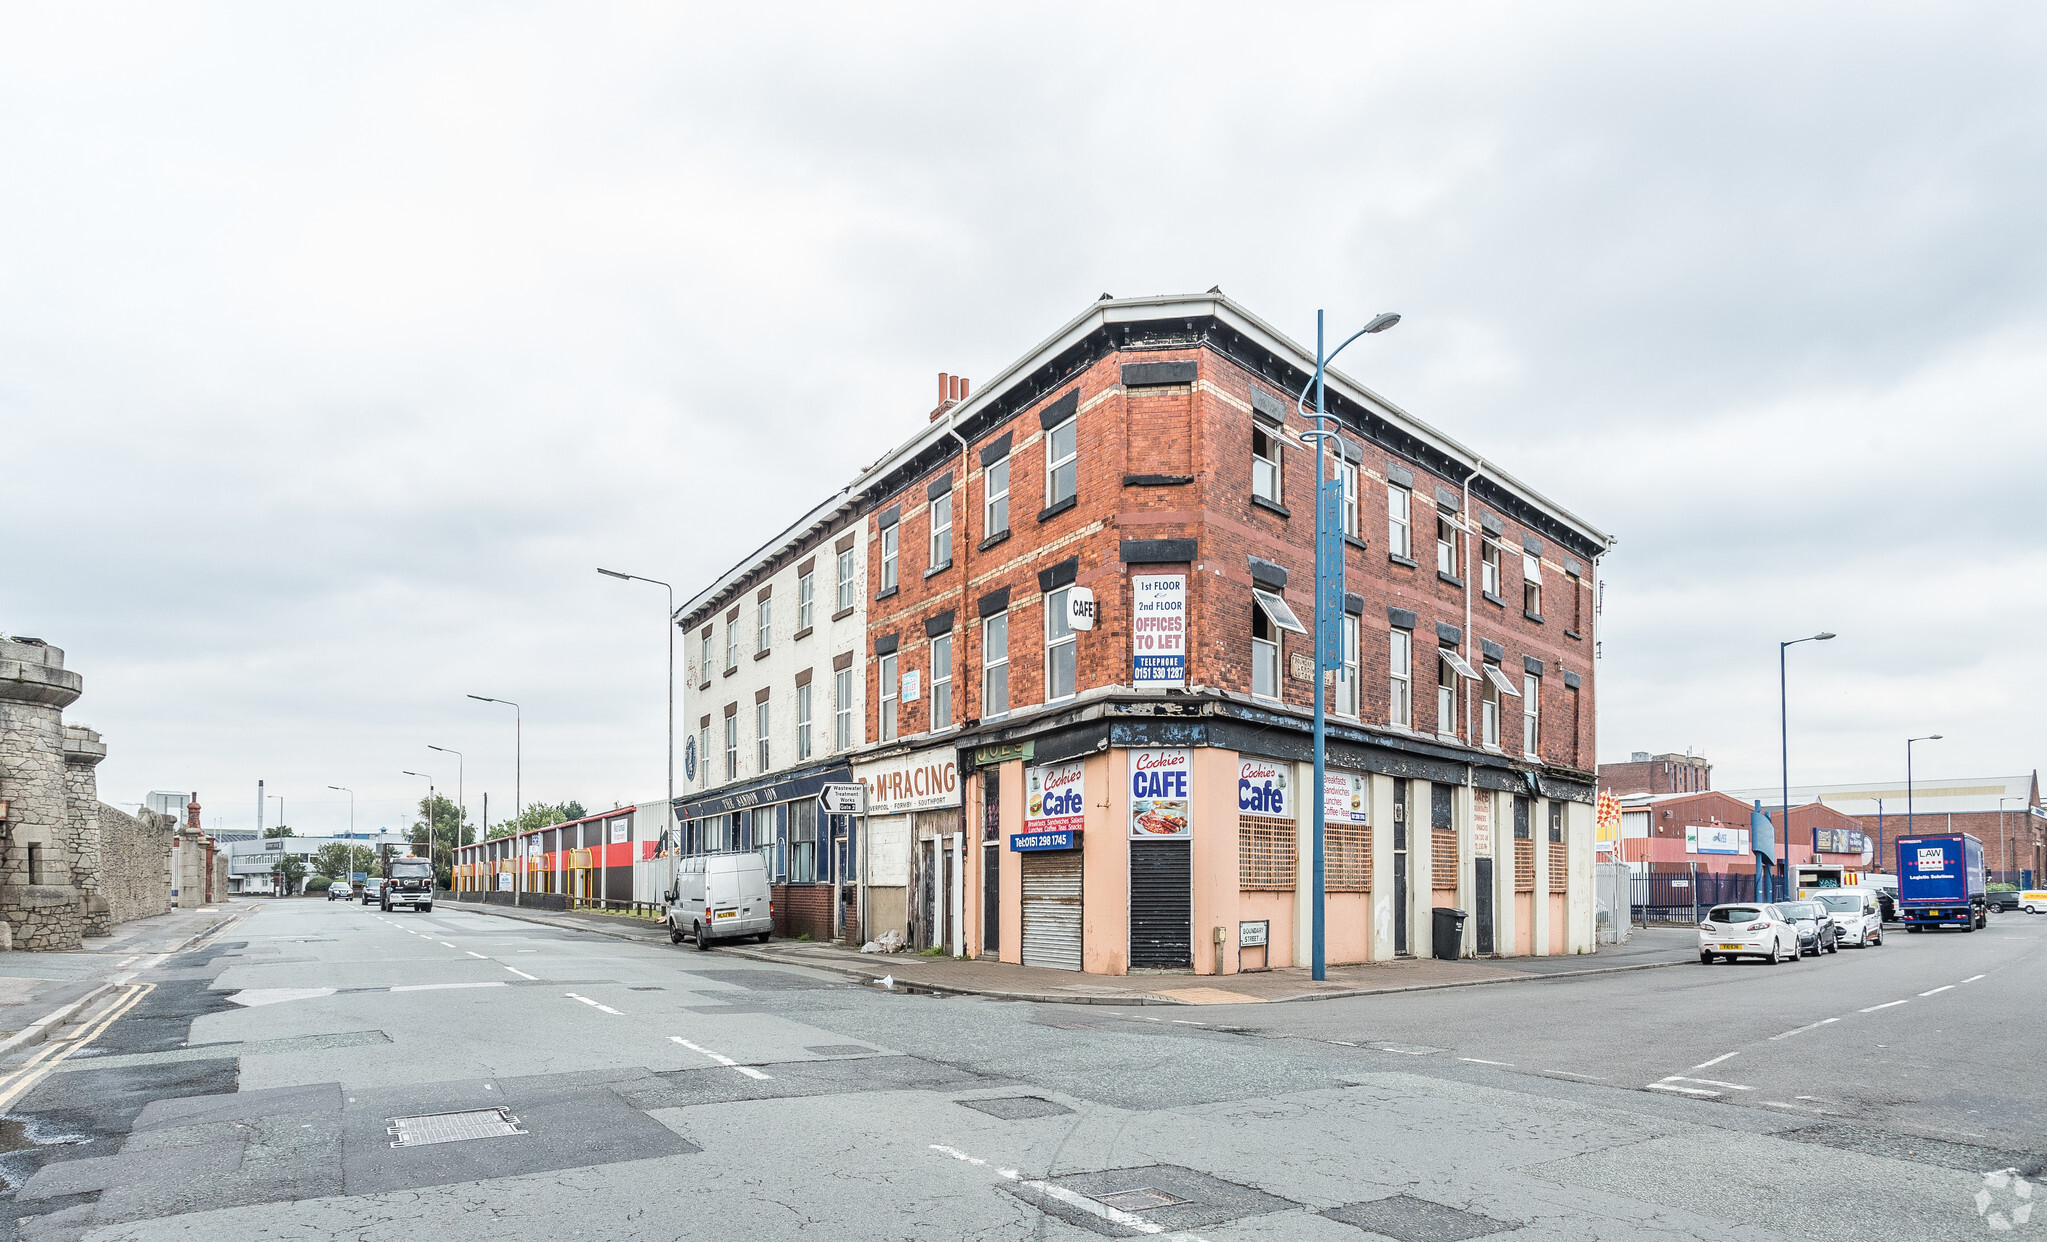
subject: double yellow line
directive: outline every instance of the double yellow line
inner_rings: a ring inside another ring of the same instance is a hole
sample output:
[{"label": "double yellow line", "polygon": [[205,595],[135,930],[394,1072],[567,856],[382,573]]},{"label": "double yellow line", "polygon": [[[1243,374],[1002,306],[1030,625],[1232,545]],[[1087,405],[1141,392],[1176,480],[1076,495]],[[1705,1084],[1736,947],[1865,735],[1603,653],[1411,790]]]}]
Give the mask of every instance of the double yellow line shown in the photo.
[{"label": "double yellow line", "polygon": [[99,1016],[79,1035],[69,1040],[49,1042],[22,1066],[8,1075],[0,1078],[0,1114],[4,1112],[68,1058],[88,1046],[141,1001],[156,986],[151,983],[128,984],[126,993]]}]

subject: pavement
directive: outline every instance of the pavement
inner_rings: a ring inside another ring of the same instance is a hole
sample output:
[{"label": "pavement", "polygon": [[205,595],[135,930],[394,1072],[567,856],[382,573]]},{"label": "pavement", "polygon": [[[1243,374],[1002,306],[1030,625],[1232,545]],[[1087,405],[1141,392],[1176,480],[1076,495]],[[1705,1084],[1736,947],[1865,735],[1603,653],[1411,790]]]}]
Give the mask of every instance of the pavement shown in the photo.
[{"label": "pavement", "polygon": [[106,989],[109,980],[146,958],[172,951],[233,918],[230,907],[224,903],[210,907],[183,909],[117,926],[110,937],[88,939],[80,950],[48,953],[0,952],[0,1054],[41,1041],[49,1032],[52,1017]]},{"label": "pavement", "polygon": [[1070,1240],[1146,1236],[1190,1242],[1372,1242],[1510,1234],[1517,1239],[1953,1239],[2047,1231],[2031,1214],[2033,1182],[2047,1166],[2047,1084],[2031,1073],[2047,976],[2047,917],[1995,915],[1987,933],[1894,937],[1886,946],[1803,961],[1547,975],[1540,987],[1459,986],[1222,1007],[1024,1002],[887,990],[838,971],[446,906],[416,915],[304,900],[238,903],[233,922],[104,974],[108,988],[34,1045],[0,1056],[0,1236],[42,1242],[230,1242],[428,1234],[440,1242],[532,1237]]},{"label": "pavement", "polygon": [[[1100,976],[996,961],[905,953],[867,954],[843,944],[782,940],[761,944],[717,945],[715,953],[833,972],[866,982],[887,976],[895,987],[927,993],[1061,1004],[1202,1005],[1323,1000],[1420,990],[1518,982],[1697,963],[1696,932],[1690,928],[1638,928],[1627,943],[1601,947],[1596,954],[1447,961],[1421,957],[1326,968],[1324,981],[1315,981],[1307,968],[1291,967],[1218,976],[1176,972],[1146,972],[1120,976]],[[665,927],[648,921],[581,912],[556,913],[464,904],[461,908],[537,924],[572,928],[644,943],[667,943]]]}]

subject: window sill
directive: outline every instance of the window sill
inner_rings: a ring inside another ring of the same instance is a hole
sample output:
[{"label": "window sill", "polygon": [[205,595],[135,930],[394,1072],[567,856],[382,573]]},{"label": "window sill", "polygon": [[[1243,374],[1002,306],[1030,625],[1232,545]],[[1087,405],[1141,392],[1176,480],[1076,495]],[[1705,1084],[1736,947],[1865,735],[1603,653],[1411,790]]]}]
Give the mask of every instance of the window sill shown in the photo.
[{"label": "window sill", "polygon": [[766,658],[771,654],[772,649],[768,648],[757,651],[752,658],[756,661]]},{"label": "window sill", "polygon": [[1252,505],[1275,513],[1284,518],[1290,519],[1291,513],[1289,508],[1278,502],[1254,494],[1251,499]]},{"label": "window sill", "polygon": [[846,618],[852,616],[856,609],[852,605],[835,612],[830,619],[835,622]]},{"label": "window sill", "polygon": [[990,536],[976,545],[976,550],[984,552],[1008,540],[1011,536],[1011,532],[1006,529]]},{"label": "window sill", "polygon": [[1538,613],[1526,611],[1524,608],[1524,618],[1539,624],[1544,624],[1544,618]]},{"label": "window sill", "polygon": [[1418,563],[1411,558],[1395,553],[1389,553],[1388,558],[1391,563],[1400,565],[1410,568],[1418,568]]},{"label": "window sill", "polygon": [[1363,540],[1355,536],[1346,534],[1343,541],[1349,546],[1362,550],[1368,549],[1368,544]]},{"label": "window sill", "polygon": [[1569,639],[1582,641],[1582,634],[1574,630],[1566,630],[1564,633],[1565,637]]},{"label": "window sill", "polygon": [[1077,507],[1077,493],[1061,500],[1041,510],[1037,516],[1037,520],[1042,523],[1053,517]]},{"label": "window sill", "polygon": [[1463,589],[1465,585],[1464,580],[1446,572],[1438,570],[1437,575],[1439,580],[1459,589]]},{"label": "window sill", "polygon": [[1184,485],[1194,482],[1196,476],[1189,474],[1134,474],[1122,476],[1123,487],[1156,487]]},{"label": "window sill", "polygon": [[806,626],[797,631],[793,637],[792,641],[800,641],[810,635],[814,632],[814,627]]},{"label": "window sill", "polygon": [[941,563],[933,566],[924,572],[923,577],[928,579],[951,568],[953,562],[949,559]]},{"label": "window sill", "polygon": [[1505,600],[1501,597],[1491,592],[1482,592],[1481,595],[1484,600],[1494,605],[1504,609],[1506,606]]},{"label": "window sill", "polygon": [[698,687],[699,690],[708,690],[712,684],[710,680],[707,679],[700,683]]},{"label": "window sill", "polygon": [[723,671],[722,676],[728,677],[734,675],[737,671],[737,665],[727,666]]},{"label": "window sill", "polygon": [[891,586],[875,596],[875,602],[880,602],[891,598],[899,593],[899,587]]}]

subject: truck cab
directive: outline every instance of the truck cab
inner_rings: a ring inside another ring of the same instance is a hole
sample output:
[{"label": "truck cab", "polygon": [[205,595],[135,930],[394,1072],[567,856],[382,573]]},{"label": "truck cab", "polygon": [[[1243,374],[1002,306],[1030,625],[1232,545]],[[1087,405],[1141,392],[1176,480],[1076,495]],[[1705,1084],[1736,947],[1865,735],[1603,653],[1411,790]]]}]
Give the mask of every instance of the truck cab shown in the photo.
[{"label": "truck cab", "polygon": [[431,864],[425,858],[408,855],[390,860],[381,893],[381,909],[388,913],[400,906],[431,912],[434,902],[434,879]]}]

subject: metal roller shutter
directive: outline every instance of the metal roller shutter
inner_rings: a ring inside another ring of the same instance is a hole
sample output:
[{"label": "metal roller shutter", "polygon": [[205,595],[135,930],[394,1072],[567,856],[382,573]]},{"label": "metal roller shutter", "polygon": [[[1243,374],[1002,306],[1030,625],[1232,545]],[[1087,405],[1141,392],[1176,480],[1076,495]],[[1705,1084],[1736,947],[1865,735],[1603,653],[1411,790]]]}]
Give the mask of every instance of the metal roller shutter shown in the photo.
[{"label": "metal roller shutter", "polygon": [[1025,853],[1022,858],[1023,964],[1078,971],[1082,968],[1082,859],[1080,850]]},{"label": "metal roller shutter", "polygon": [[1191,967],[1191,850],[1187,841],[1136,841],[1131,843],[1130,958],[1132,967]]}]

